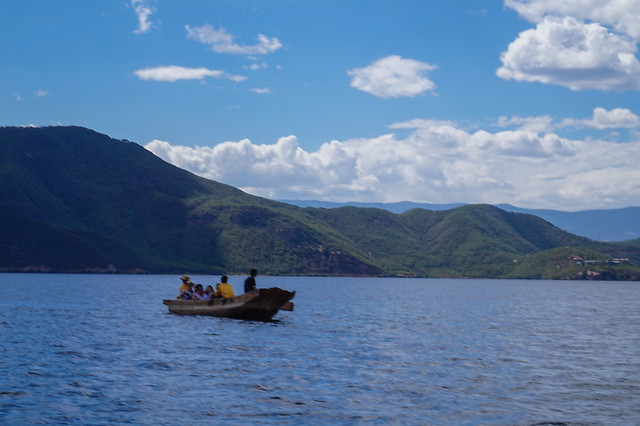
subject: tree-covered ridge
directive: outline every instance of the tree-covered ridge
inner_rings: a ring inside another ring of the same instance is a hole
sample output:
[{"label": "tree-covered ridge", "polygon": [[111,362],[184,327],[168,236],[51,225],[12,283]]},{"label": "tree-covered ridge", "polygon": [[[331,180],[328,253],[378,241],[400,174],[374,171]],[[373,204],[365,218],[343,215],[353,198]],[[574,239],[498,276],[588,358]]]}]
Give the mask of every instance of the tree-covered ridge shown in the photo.
[{"label": "tree-covered ridge", "polygon": [[[266,274],[380,275],[448,277],[456,276],[487,277],[638,279],[639,248],[631,244],[601,244],[563,231],[533,215],[507,212],[489,205],[473,205],[438,211],[415,209],[399,214],[375,208],[302,208],[250,195],[233,187],[201,178],[167,163],[133,142],[121,141],[80,127],[20,128],[0,128],[0,217],[4,231],[0,237],[0,271],[33,270],[71,272],[242,273],[255,266]],[[582,269],[605,268],[599,275],[579,274],[576,268],[548,270],[548,263],[557,263],[556,250],[567,247],[571,257],[585,249],[604,257],[629,259],[624,265],[604,262],[581,265]]]}]

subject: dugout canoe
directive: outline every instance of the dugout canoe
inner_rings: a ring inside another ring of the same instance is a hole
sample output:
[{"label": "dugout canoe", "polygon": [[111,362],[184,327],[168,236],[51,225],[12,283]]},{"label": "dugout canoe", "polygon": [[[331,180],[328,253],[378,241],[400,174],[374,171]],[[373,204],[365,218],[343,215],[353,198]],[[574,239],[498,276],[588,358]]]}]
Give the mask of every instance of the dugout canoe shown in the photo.
[{"label": "dugout canoe", "polygon": [[287,310],[293,310],[293,303],[289,301],[294,297],[295,292],[291,292],[275,287],[274,288],[262,289],[230,298],[218,298],[207,300],[164,300],[163,304],[167,305],[170,313],[181,315],[203,315],[246,320],[269,321],[280,309]]}]

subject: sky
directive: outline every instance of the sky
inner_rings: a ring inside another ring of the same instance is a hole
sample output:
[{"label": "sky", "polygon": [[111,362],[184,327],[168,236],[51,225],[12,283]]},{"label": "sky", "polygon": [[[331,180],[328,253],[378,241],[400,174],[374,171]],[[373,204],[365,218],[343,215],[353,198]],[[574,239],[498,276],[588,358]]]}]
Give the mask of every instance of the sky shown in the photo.
[{"label": "sky", "polygon": [[0,0],[0,126],[83,126],[116,138],[136,142],[168,162],[199,175],[271,199],[374,202],[465,203],[511,204],[520,207],[572,211],[640,206],[640,0],[193,0]]}]

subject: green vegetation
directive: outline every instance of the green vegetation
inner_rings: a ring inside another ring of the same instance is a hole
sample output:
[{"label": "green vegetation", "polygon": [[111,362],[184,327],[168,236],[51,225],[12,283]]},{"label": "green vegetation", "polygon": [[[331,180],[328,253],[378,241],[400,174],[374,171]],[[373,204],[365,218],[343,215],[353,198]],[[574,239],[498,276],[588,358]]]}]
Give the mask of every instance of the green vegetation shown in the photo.
[{"label": "green vegetation", "polygon": [[[638,241],[616,244],[596,242],[567,233],[533,215],[510,213],[489,205],[465,206],[444,211],[414,209],[399,215],[375,208],[300,208],[247,194],[227,185],[207,180],[166,163],[135,143],[120,141],[77,126],[43,128],[0,128],[0,218],[3,230],[0,236],[0,271],[199,273],[242,273],[255,266],[264,274],[303,275],[342,275],[572,279],[640,279]],[[594,262],[577,264],[574,256]],[[617,263],[613,259],[629,259]]]},{"label": "green vegetation", "polygon": [[562,247],[520,257],[514,260],[515,266],[506,277],[513,278],[560,279],[601,280],[638,280],[637,267],[631,265],[629,260],[625,258],[616,258],[590,249],[574,247]]}]

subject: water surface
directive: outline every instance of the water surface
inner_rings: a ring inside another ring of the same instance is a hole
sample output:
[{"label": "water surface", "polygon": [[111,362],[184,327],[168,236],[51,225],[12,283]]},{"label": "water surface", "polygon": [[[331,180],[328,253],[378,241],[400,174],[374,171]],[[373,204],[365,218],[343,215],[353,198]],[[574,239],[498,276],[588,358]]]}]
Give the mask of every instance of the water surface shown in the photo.
[{"label": "water surface", "polygon": [[[553,423],[582,424],[640,424],[640,283],[484,280],[258,277],[258,287],[279,286],[296,292],[294,312],[280,312],[272,324],[205,317],[182,317],[169,314],[161,299],[176,297],[179,276],[0,274],[0,423],[131,424],[524,424]],[[214,285],[220,277],[193,276],[195,282]],[[229,277],[237,293],[241,291],[243,277]]]}]

